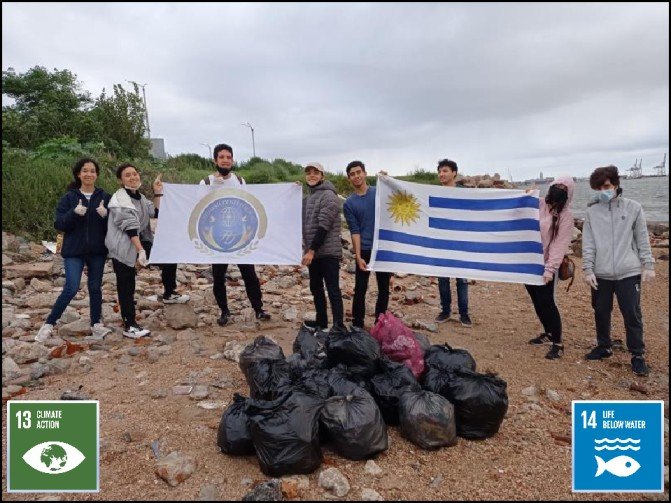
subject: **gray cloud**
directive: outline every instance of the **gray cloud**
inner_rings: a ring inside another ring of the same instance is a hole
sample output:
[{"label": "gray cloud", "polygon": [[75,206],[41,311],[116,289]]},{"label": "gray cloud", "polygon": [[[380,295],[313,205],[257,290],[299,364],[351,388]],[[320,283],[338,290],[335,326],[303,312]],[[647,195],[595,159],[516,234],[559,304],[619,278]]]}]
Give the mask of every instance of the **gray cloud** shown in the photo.
[{"label": "gray cloud", "polygon": [[516,179],[568,171],[583,176],[602,163],[614,163],[626,168],[643,155],[645,165],[655,165],[668,149],[669,97],[669,4],[215,4],[24,4],[3,2],[3,66],[23,71],[35,65],[71,69],[93,94],[127,80],[145,83],[152,135],[165,138],[168,153],[208,152],[202,144],[226,141],[235,146],[238,160],[251,156],[251,134],[240,123],[250,121],[256,129],[257,154],[270,158],[280,157],[297,162],[319,159],[332,171],[340,171],[352,158],[364,159],[370,170],[385,169],[397,175],[418,167],[433,170],[437,159],[447,156],[456,159],[465,172],[511,172]]}]

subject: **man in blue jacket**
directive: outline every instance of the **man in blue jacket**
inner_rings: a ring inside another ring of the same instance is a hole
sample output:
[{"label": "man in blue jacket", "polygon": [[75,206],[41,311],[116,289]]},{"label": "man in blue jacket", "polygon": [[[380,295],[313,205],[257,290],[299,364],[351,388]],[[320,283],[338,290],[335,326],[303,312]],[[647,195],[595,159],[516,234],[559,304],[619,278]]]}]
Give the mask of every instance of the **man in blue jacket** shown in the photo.
[{"label": "man in blue jacket", "polygon": [[[365,166],[362,161],[351,161],[346,168],[347,176],[354,189],[354,193],[345,201],[343,210],[350,231],[356,259],[355,284],[353,303],[353,326],[364,328],[365,306],[365,299],[370,273],[366,266],[371,257],[375,224],[375,200],[376,188],[367,186]],[[385,272],[376,272],[378,295],[375,310],[375,323],[380,315],[388,309],[391,273]]]}]

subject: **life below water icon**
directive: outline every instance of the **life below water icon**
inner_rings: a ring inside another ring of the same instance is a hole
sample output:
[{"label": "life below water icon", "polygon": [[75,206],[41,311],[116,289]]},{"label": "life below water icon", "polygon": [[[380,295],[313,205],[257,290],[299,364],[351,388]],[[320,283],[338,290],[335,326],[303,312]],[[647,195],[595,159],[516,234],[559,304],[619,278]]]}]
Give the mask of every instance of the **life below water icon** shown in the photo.
[{"label": "life below water icon", "polygon": [[595,456],[597,463],[597,470],[595,474],[595,478],[600,476],[606,471],[618,477],[629,477],[638,471],[642,466],[634,459],[625,455],[620,455],[606,462],[600,456]]}]

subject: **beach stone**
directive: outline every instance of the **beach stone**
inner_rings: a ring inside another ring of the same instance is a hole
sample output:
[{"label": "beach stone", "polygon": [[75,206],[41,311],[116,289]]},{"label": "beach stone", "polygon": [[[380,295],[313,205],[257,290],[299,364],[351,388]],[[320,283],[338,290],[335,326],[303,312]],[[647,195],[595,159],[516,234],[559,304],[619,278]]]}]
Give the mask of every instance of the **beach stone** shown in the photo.
[{"label": "beach stone", "polygon": [[79,320],[60,326],[58,330],[59,337],[84,337],[91,334],[90,320],[86,319],[79,319]]},{"label": "beach stone", "polygon": [[271,479],[257,485],[241,499],[244,501],[282,501],[283,497],[281,489],[281,481],[278,479]]},{"label": "beach stone", "polygon": [[372,460],[368,460],[364,466],[364,469],[365,473],[372,475],[377,476],[383,473],[383,471],[376,462]]},{"label": "beach stone", "polygon": [[157,464],[154,472],[171,486],[174,487],[190,477],[197,468],[197,464],[195,459],[178,451],[173,451],[168,455],[160,459]]},{"label": "beach stone", "polygon": [[193,307],[187,304],[169,304],[165,306],[164,311],[167,323],[171,328],[176,329],[195,328],[198,322],[198,318]]},{"label": "beach stone", "polygon": [[318,485],[338,497],[342,497],[348,494],[350,487],[348,480],[339,469],[333,467],[322,471],[319,475],[318,480]]},{"label": "beach stone", "polygon": [[384,499],[378,492],[373,489],[368,488],[364,488],[361,492],[361,500],[364,501],[383,501]]}]

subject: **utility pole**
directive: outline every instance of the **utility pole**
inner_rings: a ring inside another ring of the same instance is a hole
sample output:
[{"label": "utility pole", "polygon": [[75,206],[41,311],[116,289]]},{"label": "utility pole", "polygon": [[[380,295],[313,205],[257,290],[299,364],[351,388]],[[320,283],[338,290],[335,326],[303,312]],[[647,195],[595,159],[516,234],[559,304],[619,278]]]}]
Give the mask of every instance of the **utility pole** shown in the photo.
[{"label": "utility pole", "polygon": [[149,122],[147,105],[146,98],[145,87],[147,83],[141,85],[134,81],[130,81],[128,80],[126,81],[138,87],[142,87],[143,98],[143,102],[145,115],[145,119],[147,132],[147,136],[150,140],[151,138]]},{"label": "utility pole", "polygon": [[210,145],[206,143],[200,143],[200,145],[208,147],[210,156],[210,159],[214,158],[213,157],[212,153],[212,149]]},{"label": "utility pole", "polygon": [[250,128],[252,137],[253,151],[253,156],[256,157],[255,148],[254,129],[250,123],[248,122],[246,123],[242,123],[241,125],[245,126]]}]

